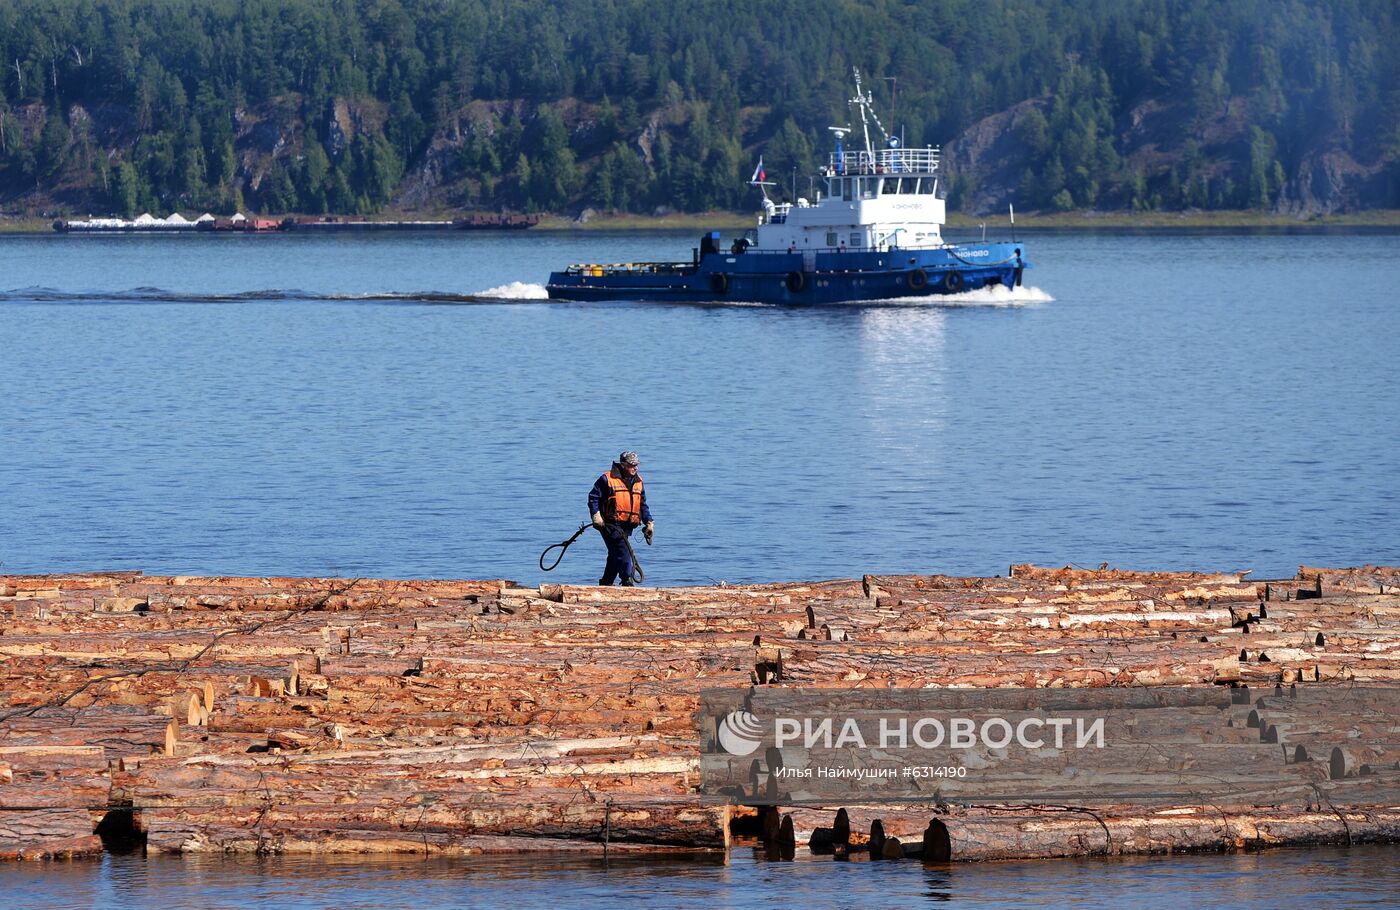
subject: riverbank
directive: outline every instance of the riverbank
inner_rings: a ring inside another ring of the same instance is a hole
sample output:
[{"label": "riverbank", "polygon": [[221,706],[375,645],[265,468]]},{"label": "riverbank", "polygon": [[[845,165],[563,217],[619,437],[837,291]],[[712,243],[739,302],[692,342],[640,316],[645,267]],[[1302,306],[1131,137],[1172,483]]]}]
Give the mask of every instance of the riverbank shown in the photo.
[{"label": "riverbank", "polygon": [[[1227,230],[1361,228],[1400,228],[1400,210],[1374,210],[1345,214],[1301,217],[1262,212],[1228,210],[1214,211],[1101,212],[1096,211],[1046,212],[1018,212],[1017,229],[1095,230],[1106,229],[1159,230],[1189,229]],[[711,230],[736,231],[754,226],[753,214],[729,212],[711,212],[696,214],[679,213],[660,216],[617,214],[594,215],[583,223],[567,216],[545,215],[537,229],[550,230]],[[946,225],[950,229],[976,229],[985,223],[990,231],[1000,231],[1010,226],[1006,212],[977,217],[950,211]]]},{"label": "riverbank", "polygon": [[[1047,213],[1025,212],[1018,214],[1017,230],[1050,229],[1068,231],[1123,230],[1217,230],[1221,231],[1278,230],[1296,231],[1362,229],[1400,229],[1400,210],[1375,210],[1333,215],[1295,216],[1270,213],[1231,210],[1225,211],[1201,211],[1113,212],[1079,211]],[[718,230],[726,232],[741,231],[754,226],[753,214],[721,211],[701,213],[676,213],[658,216],[630,214],[594,214],[583,222],[568,214],[545,214],[533,231],[695,231]],[[52,218],[0,216],[0,235],[39,234],[53,233]],[[977,217],[950,212],[946,227],[953,230],[979,229],[985,222],[990,232],[1008,228],[1006,213]],[[450,219],[461,213],[387,213],[377,217],[387,220]]]},{"label": "riverbank", "polygon": [[[1324,810],[1277,785],[1303,771],[1336,777],[1337,754],[1314,736],[1306,750],[1260,762],[1260,741],[1288,744],[1290,708],[1272,701],[1275,685],[1308,693],[1358,685],[1400,687],[1400,569],[1304,569],[1289,581],[1255,582],[1236,574],[1142,573],[1016,567],[1008,577],[888,576],[764,585],[635,589],[482,581],[144,576],[139,572],[0,577],[3,673],[0,679],[0,857],[80,856],[135,843],[153,852],[472,854],[521,851],[726,849],[735,833],[757,835],[781,854],[800,845],[953,860],[1222,849],[1274,845],[1400,840],[1400,810],[1365,803],[1372,784],[1335,793]],[[1086,813],[1039,805],[914,804],[846,807],[844,822],[827,810],[732,807],[699,795],[697,713],[702,689],[774,688],[1235,687],[1228,733],[1196,730],[1222,770],[1248,765],[1271,798],[1244,805],[1113,806]]]}]

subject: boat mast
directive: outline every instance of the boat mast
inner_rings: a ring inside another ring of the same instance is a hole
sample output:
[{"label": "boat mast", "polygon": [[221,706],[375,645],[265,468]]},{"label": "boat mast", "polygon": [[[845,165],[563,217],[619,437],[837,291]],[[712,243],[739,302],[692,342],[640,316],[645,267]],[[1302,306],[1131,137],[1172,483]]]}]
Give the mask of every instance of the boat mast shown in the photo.
[{"label": "boat mast", "polygon": [[853,67],[853,72],[856,89],[855,97],[851,99],[851,103],[857,105],[860,115],[867,159],[873,163],[874,157],[868,126],[867,115],[867,101],[861,89],[861,79],[858,67]]},{"label": "boat mast", "polygon": [[867,159],[873,166],[875,158],[869,127],[869,120],[873,119],[876,127],[888,146],[890,142],[890,136],[877,115],[873,112],[873,93],[863,92],[859,68],[853,67],[853,74],[856,86],[856,96],[849,101],[859,109]]}]

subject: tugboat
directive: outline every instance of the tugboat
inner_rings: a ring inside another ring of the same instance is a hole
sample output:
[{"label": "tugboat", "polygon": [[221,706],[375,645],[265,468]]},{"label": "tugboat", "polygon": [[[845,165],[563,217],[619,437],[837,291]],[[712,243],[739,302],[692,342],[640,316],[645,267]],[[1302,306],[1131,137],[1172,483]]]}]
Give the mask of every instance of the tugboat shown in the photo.
[{"label": "tugboat", "polygon": [[[689,262],[652,262],[617,264],[577,264],[549,275],[548,297],[561,300],[736,301],[797,305],[854,302],[953,294],[995,286],[1020,287],[1024,268],[1030,267],[1018,242],[945,243],[940,233],[947,209],[940,193],[939,148],[905,148],[886,131],[872,111],[873,97],[862,91],[858,69],[855,96],[848,101],[858,114],[861,146],[853,150],[844,147],[852,127],[832,127],[836,147],[820,176],[827,189],[814,202],[802,197],[791,203],[774,203],[769,196],[761,160],[750,182],[762,191],[762,209],[755,227],[724,249],[718,230],[703,235]],[[872,138],[872,121],[885,146],[877,149]]]}]

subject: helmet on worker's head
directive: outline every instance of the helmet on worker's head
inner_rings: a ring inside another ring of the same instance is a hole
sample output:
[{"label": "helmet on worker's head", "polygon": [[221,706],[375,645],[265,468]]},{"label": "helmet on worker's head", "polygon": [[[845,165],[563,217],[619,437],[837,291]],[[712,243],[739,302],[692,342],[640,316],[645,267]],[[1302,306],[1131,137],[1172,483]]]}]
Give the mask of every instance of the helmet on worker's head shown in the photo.
[{"label": "helmet on worker's head", "polygon": [[618,463],[620,464],[634,467],[639,465],[639,455],[634,451],[623,451],[618,458]]}]

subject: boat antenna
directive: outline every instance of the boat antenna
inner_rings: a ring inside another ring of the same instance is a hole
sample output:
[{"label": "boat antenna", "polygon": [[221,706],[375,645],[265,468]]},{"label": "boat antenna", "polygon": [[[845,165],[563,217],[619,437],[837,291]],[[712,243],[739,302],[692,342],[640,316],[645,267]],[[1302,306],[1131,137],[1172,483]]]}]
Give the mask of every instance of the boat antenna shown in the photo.
[{"label": "boat antenna", "polygon": [[1011,228],[1012,241],[1016,243],[1014,212],[1014,203],[1009,202],[1008,204]]},{"label": "boat antenna", "polygon": [[856,95],[849,103],[856,105],[860,114],[867,155],[873,163],[874,157],[869,128],[868,120],[873,120],[885,143],[888,144],[889,134],[873,110],[873,94],[862,91],[861,76],[858,68],[853,66],[853,75],[856,86]]},{"label": "boat antenna", "polygon": [[873,151],[870,139],[867,116],[867,103],[861,87],[861,79],[858,67],[853,67],[853,72],[856,90],[855,95],[848,103],[855,105],[860,116],[865,146],[866,155],[873,159]]}]

